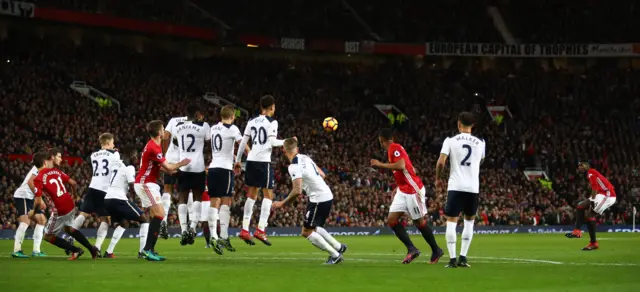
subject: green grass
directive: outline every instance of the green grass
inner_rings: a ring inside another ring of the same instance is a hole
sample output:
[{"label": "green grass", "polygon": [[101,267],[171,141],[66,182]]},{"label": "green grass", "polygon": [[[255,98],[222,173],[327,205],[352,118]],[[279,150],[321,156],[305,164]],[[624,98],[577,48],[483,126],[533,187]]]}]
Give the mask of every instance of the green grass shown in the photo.
[{"label": "green grass", "polygon": [[[321,265],[327,256],[301,237],[271,238],[274,246],[268,247],[258,242],[256,246],[248,246],[236,239],[232,241],[238,251],[220,256],[203,247],[204,241],[200,237],[193,246],[180,247],[178,239],[160,240],[156,249],[169,259],[165,262],[148,262],[136,259],[138,243],[137,239],[123,239],[116,249],[117,259],[100,259],[93,261],[87,254],[77,261],[67,261],[63,253],[49,243],[43,243],[43,250],[51,255],[47,258],[13,259],[9,255],[13,245],[13,240],[0,240],[0,250],[6,250],[5,256],[0,257],[0,291],[14,292],[43,290],[72,292],[79,291],[103,291],[114,292],[137,291],[252,291],[368,291],[591,291],[640,291],[640,234],[601,234],[600,249],[591,253],[579,250],[589,242],[585,239],[567,239],[562,235],[475,235],[469,255],[469,261],[472,267],[468,269],[445,269],[446,257],[436,265],[426,265],[430,251],[420,236],[412,238],[425,253],[410,265],[400,264],[406,252],[396,238],[388,236],[358,237],[342,237],[338,239],[349,245],[345,262],[336,266]],[[23,245],[26,253],[30,254],[31,242],[27,240]],[[444,238],[438,235],[438,241],[446,252]],[[109,237],[102,248],[108,247]]]}]

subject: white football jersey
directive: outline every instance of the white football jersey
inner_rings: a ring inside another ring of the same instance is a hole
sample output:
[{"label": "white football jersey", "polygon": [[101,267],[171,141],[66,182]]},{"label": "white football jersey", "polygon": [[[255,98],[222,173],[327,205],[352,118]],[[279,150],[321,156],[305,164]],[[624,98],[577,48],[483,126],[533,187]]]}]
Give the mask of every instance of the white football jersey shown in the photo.
[{"label": "white football jersey", "polygon": [[[250,137],[252,144],[251,149],[247,157],[247,161],[266,162],[271,162],[272,146],[269,137],[277,138],[278,122],[272,118],[264,115],[261,115],[248,122],[243,135]],[[244,150],[240,149],[238,154],[242,154]],[[235,161],[239,161],[238,157]],[[241,155],[237,156],[241,158]]]},{"label": "white football jersey", "polygon": [[450,175],[448,183],[448,191],[459,191],[473,193],[479,193],[479,179],[480,165],[485,156],[485,141],[467,133],[462,133],[453,137],[445,139],[442,147],[441,154],[448,155],[450,163]]},{"label": "white football jersey", "polygon": [[[179,151],[177,141],[174,144],[174,138],[172,134],[165,158],[169,163],[175,163],[179,162]],[[182,117],[172,117],[165,128],[165,131],[171,133],[177,124],[183,122],[187,120],[186,116]]]},{"label": "white football jersey", "polygon": [[292,161],[288,168],[289,175],[290,175],[293,182],[297,179],[302,179],[303,190],[309,198],[309,202],[318,203],[331,200],[333,197],[331,190],[319,173],[316,168],[316,165],[311,158],[305,155],[297,154]]},{"label": "white football jersey", "polygon": [[180,168],[181,171],[186,172],[198,173],[205,171],[205,166],[203,150],[204,150],[204,142],[210,140],[210,127],[208,123],[200,121],[186,121],[178,123],[173,129],[172,138],[177,138],[179,149],[179,161],[187,158],[192,160],[189,164]]},{"label": "white football jersey", "polygon": [[38,175],[38,170],[34,165],[25,177],[22,183],[18,189],[14,192],[14,198],[22,198],[32,200],[34,199],[34,195],[28,185],[28,182],[32,175],[34,177]]},{"label": "white football jersey", "polygon": [[120,156],[118,152],[114,150],[109,150],[101,149],[91,154],[90,158],[92,165],[93,172],[89,188],[102,191],[106,191],[110,183],[111,176],[110,172],[113,166],[116,162],[120,161]]},{"label": "white football jersey", "polygon": [[135,182],[135,176],[136,174],[135,167],[131,165],[127,166],[121,161],[117,161],[112,173],[110,180],[110,184],[107,190],[106,194],[105,199],[109,199],[128,200],[127,194],[128,194],[130,184]]},{"label": "white football jersey", "polygon": [[234,157],[234,151],[235,143],[243,139],[238,127],[232,124],[224,124],[220,121],[219,123],[210,128],[210,134],[212,153],[212,160],[208,168],[221,168],[231,170],[233,169]]}]

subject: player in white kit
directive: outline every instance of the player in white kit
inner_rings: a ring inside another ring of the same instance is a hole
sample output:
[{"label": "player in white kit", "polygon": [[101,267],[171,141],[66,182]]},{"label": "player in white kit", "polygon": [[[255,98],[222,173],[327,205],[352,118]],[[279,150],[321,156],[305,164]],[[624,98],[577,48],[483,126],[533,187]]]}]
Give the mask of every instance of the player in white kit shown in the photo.
[{"label": "player in white kit", "polygon": [[114,150],[114,136],[110,133],[104,133],[99,136],[99,141],[101,149],[91,154],[90,158],[93,168],[91,181],[88,190],[83,199],[82,204],[79,209],[80,213],[75,219],[73,227],[78,230],[83,227],[84,220],[93,213],[99,216],[100,223],[98,230],[95,246],[100,250],[108,231],[108,215],[104,207],[104,198],[108,187],[110,183],[111,176],[110,169],[114,163],[120,161],[120,156],[118,152]]},{"label": "player in white kit", "polygon": [[22,250],[22,243],[31,220],[35,221],[37,225],[34,229],[33,239],[34,243],[32,254],[33,257],[43,257],[48,255],[40,250],[40,248],[44,233],[44,228],[47,220],[44,214],[44,205],[39,208],[39,212],[30,218],[29,213],[33,208],[35,193],[34,178],[38,175],[38,171],[45,167],[45,161],[50,158],[49,152],[45,151],[34,154],[33,161],[34,166],[25,177],[23,182],[14,193],[14,204],[17,210],[19,224],[15,236],[14,250],[11,257],[18,258],[28,258],[29,256],[25,255]]},{"label": "player in white kit", "polygon": [[[447,218],[446,239],[450,257],[450,261],[446,267],[450,268],[461,267],[471,267],[467,262],[467,254],[473,235],[474,220],[477,212],[479,192],[479,179],[480,167],[485,156],[485,141],[470,134],[475,123],[475,118],[471,112],[463,112],[459,115],[457,124],[460,134],[446,139],[443,144],[440,156],[436,166],[436,191],[441,192],[443,184],[443,174],[447,157],[450,161],[450,174],[448,184],[448,192],[445,210],[445,214]],[[456,263],[456,227],[461,210],[464,216],[464,227],[462,233],[462,242],[459,259]]]},{"label": "player in white kit", "polygon": [[[174,117],[170,119],[165,129],[163,137],[163,148],[165,152],[165,159],[170,163],[177,163],[180,161],[179,157],[178,144],[177,139],[174,140],[171,133],[177,124],[185,121],[187,118],[185,115],[180,117]],[[171,195],[173,194],[174,186],[177,182],[178,178],[178,174],[169,174],[165,172],[163,175],[164,191],[162,195],[161,200],[165,213],[164,218],[162,222],[159,236],[164,239],[168,239],[168,231],[167,220],[171,205]]]},{"label": "player in white kit", "polygon": [[[171,133],[172,137],[178,141],[179,160],[190,159],[191,163],[180,168],[180,173],[178,181],[178,192],[179,196],[178,211],[182,237],[180,241],[181,245],[193,244],[195,240],[196,234],[195,228],[200,220],[201,206],[200,202],[205,188],[206,176],[203,150],[205,142],[210,140],[210,128],[209,124],[203,121],[204,117],[197,105],[191,105],[187,107],[188,119],[179,123],[172,129]],[[193,218],[190,218],[190,226],[188,226],[187,215],[188,212],[187,203],[190,191],[193,195]]]},{"label": "player in white kit", "polygon": [[302,231],[302,235],[310,241],[313,245],[329,254],[326,264],[336,264],[343,261],[343,253],[347,250],[347,246],[339,242],[334,238],[322,227],[331,213],[333,198],[331,190],[324,180],[325,174],[314,162],[310,157],[298,153],[298,144],[296,139],[289,138],[285,140],[284,144],[285,154],[290,163],[288,171],[292,181],[292,188],[290,194],[282,201],[273,202],[273,207],[277,209],[290,202],[295,200],[304,191],[308,197],[308,202]]},{"label": "player in white kit", "polygon": [[142,251],[146,243],[149,226],[149,217],[142,211],[138,207],[136,203],[130,201],[127,195],[131,191],[134,197],[134,186],[136,170],[133,165],[137,160],[137,151],[129,147],[121,149],[123,159],[112,164],[110,183],[104,200],[105,208],[111,219],[114,224],[118,225],[114,232],[108,248],[103,255],[104,258],[115,258],[114,251],[116,245],[126,230],[128,220],[140,222],[140,229],[139,233],[140,241],[140,247],[138,251],[138,257],[142,258]]}]

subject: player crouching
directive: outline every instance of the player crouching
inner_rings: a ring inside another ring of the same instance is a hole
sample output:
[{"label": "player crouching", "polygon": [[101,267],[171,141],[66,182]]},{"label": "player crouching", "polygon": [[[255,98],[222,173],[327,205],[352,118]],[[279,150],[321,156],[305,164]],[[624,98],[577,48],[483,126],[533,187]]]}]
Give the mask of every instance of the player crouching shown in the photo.
[{"label": "player crouching", "polygon": [[305,155],[298,154],[297,139],[291,138],[285,140],[284,145],[285,154],[290,163],[288,170],[292,180],[292,189],[287,198],[282,201],[273,202],[273,208],[279,208],[288,203],[296,199],[304,190],[308,197],[309,201],[305,215],[305,219],[302,231],[302,235],[306,238],[315,246],[329,253],[329,257],[325,264],[337,264],[343,261],[343,253],[347,251],[347,246],[339,242],[334,238],[322,227],[330,214],[333,201],[333,196],[331,190],[324,180],[325,175],[323,171],[317,167],[311,158]]}]

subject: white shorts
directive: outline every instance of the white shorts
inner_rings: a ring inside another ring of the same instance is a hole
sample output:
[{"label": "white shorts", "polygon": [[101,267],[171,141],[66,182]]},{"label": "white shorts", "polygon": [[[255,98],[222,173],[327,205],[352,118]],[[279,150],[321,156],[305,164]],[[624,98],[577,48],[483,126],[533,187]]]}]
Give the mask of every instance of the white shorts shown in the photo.
[{"label": "white shorts", "polygon": [[200,220],[201,222],[205,222],[208,221],[209,215],[210,206],[210,202],[208,201],[202,201],[201,204],[201,209]]},{"label": "white shorts", "polygon": [[398,189],[391,204],[389,212],[392,213],[399,212],[403,212],[410,215],[412,220],[417,220],[421,218],[427,214],[426,202],[425,195],[425,188],[423,187],[419,193],[413,194],[407,194],[402,192]]},{"label": "white shorts", "polygon": [[66,214],[61,216],[57,216],[56,214],[52,214],[47,223],[45,227],[45,234],[57,234],[66,226],[73,227],[75,216],[76,211],[75,209],[70,212]]},{"label": "white shorts", "polygon": [[594,199],[590,198],[588,199],[593,202],[594,202],[594,206],[593,210],[600,215],[602,215],[604,211],[613,205],[616,201],[616,197],[611,197],[607,198],[607,196],[603,194],[597,194]]},{"label": "white shorts", "polygon": [[143,184],[139,183],[135,183],[134,186],[135,192],[142,204],[142,208],[148,208],[157,204],[161,204],[161,199],[160,186],[155,183],[145,183]]}]

